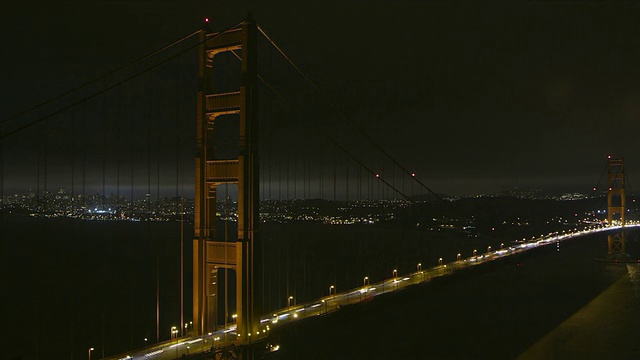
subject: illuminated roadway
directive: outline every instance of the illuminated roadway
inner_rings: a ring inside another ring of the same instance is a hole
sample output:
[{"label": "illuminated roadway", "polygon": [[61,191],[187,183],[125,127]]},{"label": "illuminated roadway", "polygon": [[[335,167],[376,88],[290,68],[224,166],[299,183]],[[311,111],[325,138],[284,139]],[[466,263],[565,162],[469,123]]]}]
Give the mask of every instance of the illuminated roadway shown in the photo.
[{"label": "illuminated roadway", "polygon": [[[281,309],[263,317],[260,322],[260,333],[237,335],[235,325],[203,336],[184,337],[167,341],[142,349],[138,349],[126,354],[110,357],[105,359],[142,359],[167,360],[179,358],[184,354],[191,354],[211,350],[212,345],[216,348],[231,346],[239,336],[248,336],[254,339],[263,339],[273,327],[308,317],[329,313],[339,310],[342,306],[359,303],[379,295],[400,290],[412,285],[429,281],[433,278],[451,274],[461,269],[482,264],[497,259],[521,253],[532,249],[577,237],[596,233],[621,229],[623,226],[608,226],[598,225],[561,234],[557,232],[526,241],[521,241],[511,246],[505,247],[474,256],[463,258],[423,270],[419,263],[415,272],[409,274],[399,275],[394,269],[394,277],[379,282],[368,284],[368,278],[363,278],[363,286],[344,292],[335,293],[335,287],[329,287],[330,295],[314,301],[296,305]],[[630,222],[624,227],[639,227],[640,223]]]}]

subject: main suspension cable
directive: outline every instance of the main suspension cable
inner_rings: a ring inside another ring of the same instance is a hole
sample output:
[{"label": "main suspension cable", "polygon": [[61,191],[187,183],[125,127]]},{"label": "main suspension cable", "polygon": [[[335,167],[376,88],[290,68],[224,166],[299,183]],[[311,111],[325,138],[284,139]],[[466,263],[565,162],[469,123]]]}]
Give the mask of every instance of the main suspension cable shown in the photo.
[{"label": "main suspension cable", "polygon": [[52,112],[31,122],[25,124],[7,132],[0,134],[0,139],[2,139],[31,127],[47,119],[57,115],[69,109],[81,104],[106,92],[159,67],[200,45],[214,38],[232,30],[243,24],[245,22],[243,21],[211,36],[188,47],[181,51],[162,60],[155,64],[148,67],[105,88],[72,103],[67,105],[60,109]]},{"label": "main suspension cable", "polygon": [[197,30],[188,35],[185,36],[180,39],[173,42],[140,58],[130,62],[110,72],[92,80],[88,81],[77,87],[69,90],[59,95],[35,105],[25,110],[8,117],[0,121],[0,125],[47,105],[52,103],[65,97],[81,90],[93,84],[115,75],[134,65],[144,61],[188,39],[198,33],[201,30]]},{"label": "main suspension cable", "polygon": [[415,173],[409,171],[385,150],[367,133],[357,124],[342,112],[338,110],[336,105],[326,98],[315,83],[293,62],[290,58],[266,33],[260,26],[257,27],[260,32],[269,42],[306,81],[314,90],[316,94],[325,105],[329,107],[333,112],[341,117],[354,127],[382,153],[404,172],[409,175],[425,189],[440,200],[445,201],[440,196],[428,187],[415,176]]}]

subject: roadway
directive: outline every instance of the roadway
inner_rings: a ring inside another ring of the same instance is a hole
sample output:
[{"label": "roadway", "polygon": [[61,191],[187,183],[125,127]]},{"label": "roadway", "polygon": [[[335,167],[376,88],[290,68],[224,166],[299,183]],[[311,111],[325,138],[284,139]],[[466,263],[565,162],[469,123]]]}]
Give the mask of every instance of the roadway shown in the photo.
[{"label": "roadway", "polygon": [[[442,264],[426,269],[422,269],[420,264],[416,266],[416,271],[408,274],[400,275],[394,270],[393,277],[374,283],[369,283],[367,278],[363,278],[363,286],[343,292],[337,292],[334,286],[329,287],[329,295],[317,300],[284,308],[263,317],[260,321],[260,332],[252,334],[237,334],[235,324],[231,325],[227,328],[201,336],[189,336],[175,339],[142,349],[133,350],[130,353],[106,358],[110,360],[131,359],[142,359],[165,360],[175,359],[185,355],[208,351],[213,348],[219,348],[232,345],[239,337],[246,336],[256,340],[263,339],[268,335],[272,328],[306,318],[334,312],[345,306],[369,300],[377,296],[398,291],[410,286],[426,282],[438,277],[449,275],[466,268],[483,264],[494,260],[528,251],[539,247],[555,244],[559,247],[560,242],[577,237],[603,232],[621,229],[623,226],[613,226],[595,225],[581,230],[575,229],[571,231],[560,233],[552,233],[528,240],[519,241],[510,246],[503,246],[493,251],[489,247],[485,253],[477,254],[474,250],[474,255],[466,258],[458,256],[458,260],[446,264]],[[625,227],[639,227],[640,223],[628,223]]]}]

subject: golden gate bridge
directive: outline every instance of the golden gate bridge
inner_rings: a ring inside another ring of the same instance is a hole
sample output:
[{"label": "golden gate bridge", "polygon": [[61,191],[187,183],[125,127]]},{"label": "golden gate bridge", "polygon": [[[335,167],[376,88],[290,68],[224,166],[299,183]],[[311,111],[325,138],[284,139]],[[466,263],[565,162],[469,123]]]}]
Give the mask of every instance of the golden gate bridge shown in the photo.
[{"label": "golden gate bridge", "polygon": [[[18,200],[5,194],[27,184],[32,190],[20,196],[33,214],[107,220],[132,220],[146,222],[171,218],[179,222],[180,295],[179,324],[161,328],[160,255],[156,255],[155,345],[146,337],[143,350],[112,358],[175,358],[188,355],[193,358],[254,358],[267,351],[277,351],[279,345],[269,337],[270,331],[281,324],[326,313],[388,293],[527,250],[602,231],[617,231],[637,224],[625,221],[624,169],[622,159],[608,159],[608,217],[606,223],[592,224],[563,233],[553,232],[527,239],[516,245],[490,242],[486,249],[474,249],[445,262],[441,256],[402,264],[403,272],[397,265],[366,271],[345,281],[333,271],[333,280],[321,285],[306,278],[306,266],[322,267],[322,262],[303,264],[303,282],[318,285],[312,290],[295,292],[287,264],[286,290],[270,291],[274,262],[263,254],[277,254],[275,236],[292,236],[265,223],[278,210],[277,223],[295,221],[292,212],[277,207],[302,207],[304,215],[314,221],[367,224],[381,221],[366,209],[390,207],[412,221],[420,218],[420,207],[429,202],[447,202],[364,130],[363,124],[338,107],[250,17],[230,28],[215,32],[205,26],[155,52],[59,96],[2,121],[0,135],[2,143],[2,194],[3,208]],[[626,261],[624,232],[609,236],[609,255]],[[334,203],[346,213],[361,211],[363,216],[321,217],[327,202]],[[185,262],[193,280],[185,282]],[[191,302],[192,314],[185,314],[185,302]],[[67,201],[63,211],[55,204]],[[415,254],[419,260],[429,255]],[[186,200],[193,194],[193,205]]]}]

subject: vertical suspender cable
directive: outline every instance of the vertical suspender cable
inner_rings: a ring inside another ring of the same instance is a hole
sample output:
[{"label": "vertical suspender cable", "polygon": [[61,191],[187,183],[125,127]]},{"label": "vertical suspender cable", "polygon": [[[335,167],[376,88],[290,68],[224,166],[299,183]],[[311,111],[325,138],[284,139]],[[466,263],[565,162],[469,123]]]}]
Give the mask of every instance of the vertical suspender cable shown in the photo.
[{"label": "vertical suspender cable", "polygon": [[357,173],[358,171],[357,177],[358,181],[357,182],[357,201],[360,202],[361,200],[362,179],[361,172],[361,167],[357,167]]},{"label": "vertical suspender cable", "polygon": [[[155,124],[155,128],[157,137],[156,150],[156,159],[157,157],[156,170],[157,177],[156,186],[156,197],[155,212],[155,216],[158,216],[160,208],[160,161],[161,157],[160,150],[162,142],[161,141],[161,133],[157,119],[156,118]],[[159,104],[158,98],[158,94],[156,92],[156,104]]]},{"label": "vertical suspender cable", "polygon": [[47,185],[48,161],[49,143],[48,138],[49,132],[48,125],[49,121],[44,121],[43,125],[44,133],[44,148],[43,155],[44,159],[43,176],[43,206],[44,210],[49,210],[48,207],[47,192],[48,188]]},{"label": "vertical suspender cable", "polygon": [[345,175],[346,179],[345,186],[345,198],[346,202],[349,202],[350,201],[349,190],[349,159],[346,159],[345,164],[345,170],[346,174]]},{"label": "vertical suspender cable", "polygon": [[[297,199],[297,189],[298,175],[297,168],[299,157],[299,150],[298,152],[297,149],[293,152],[294,156],[293,171],[294,176],[293,189],[293,200]],[[298,112],[298,117],[299,115],[299,110]]]},{"label": "vertical suspender cable", "polygon": [[[225,286],[224,290],[225,294],[224,299],[224,324],[225,330],[228,326],[229,310],[228,282],[228,268],[224,268],[224,280]],[[228,183],[225,187],[224,212],[224,241],[225,243],[229,241],[228,232],[229,210],[228,207],[229,196],[228,195]],[[228,261],[227,257],[227,253],[225,250],[224,258],[224,262],[226,265]]]},{"label": "vertical suspender cable", "polygon": [[[147,191],[146,195],[147,209],[147,221],[149,221],[151,216],[151,122],[153,102],[151,100],[151,95],[147,94],[149,97],[149,108],[147,116]],[[152,89],[153,83],[151,79],[151,75],[149,75],[149,84],[148,89]]]},{"label": "vertical suspender cable", "polygon": [[4,218],[4,164],[4,139],[0,139],[0,214],[2,217],[3,220]]},{"label": "vertical suspender cable", "polygon": [[265,118],[265,124],[267,139],[268,146],[267,151],[267,157],[268,179],[268,196],[269,200],[273,200],[272,193],[272,155],[273,157],[272,149],[271,128],[269,120],[269,112],[267,112]]},{"label": "vertical suspender cable", "polygon": [[119,214],[121,210],[120,207],[120,173],[121,153],[121,149],[120,142],[121,144],[120,123],[120,119],[121,115],[120,110],[120,102],[118,96],[115,100],[115,106],[114,104],[115,112],[115,119],[116,145],[116,151],[114,152],[116,156],[116,214]]},{"label": "vertical suspender cable", "polygon": [[83,102],[82,107],[83,110],[81,124],[82,122],[82,137],[83,141],[82,152],[82,201],[81,206],[83,212],[86,205],[86,158],[87,144],[86,140],[87,136],[86,129],[86,118],[87,120],[86,111],[86,102]]},{"label": "vertical suspender cable", "polygon": [[[147,115],[147,188],[146,199],[147,211],[146,218],[147,238],[151,241],[150,225],[151,217],[151,119],[153,112],[153,103],[151,95],[148,92],[149,109]],[[156,240],[154,243],[155,249],[155,266],[156,288],[156,342],[159,342],[159,279],[159,245]],[[149,86],[146,88],[150,90],[153,88],[152,73],[149,76]]]},{"label": "vertical suspender cable", "polygon": [[[395,174],[395,167],[392,166],[392,182],[395,186],[396,181]],[[392,200],[396,198],[397,194],[394,193],[394,198]],[[387,189],[387,196],[389,195],[389,191]],[[403,192],[404,194],[404,189]]]},{"label": "vertical suspender cable", "polygon": [[[40,165],[41,147],[42,145],[38,146],[36,146],[37,156],[37,174],[36,178],[37,182],[36,189],[36,198],[35,196],[36,204],[36,208],[40,206],[40,173],[41,163]],[[38,130],[40,130],[42,126],[38,126]],[[41,132],[40,137],[41,139],[42,137],[42,131],[39,132]]]},{"label": "vertical suspender cable", "polygon": [[336,169],[337,171],[336,164],[336,157],[335,150],[334,148],[333,161],[333,199],[334,203],[337,199],[336,197],[337,185],[337,178]]},{"label": "vertical suspender cable", "polygon": [[279,156],[278,167],[278,200],[282,201],[282,163],[283,159]]},{"label": "vertical suspender cable", "polygon": [[[179,219],[180,223],[179,229],[180,233],[179,251],[180,275],[179,285],[180,307],[180,327],[183,337],[184,335],[184,265],[184,222],[183,199],[183,195],[184,183],[182,174],[181,159],[181,142],[182,136],[180,122],[180,101],[181,95],[180,91],[181,75],[181,61],[182,57],[178,57],[177,62],[178,74],[176,88],[176,189],[177,209],[180,215]],[[180,193],[178,189],[178,182],[180,182]]]},{"label": "vertical suspender cable", "polygon": [[71,191],[70,195],[71,203],[71,212],[72,216],[75,216],[75,164],[76,142],[76,110],[75,107],[72,111],[72,117],[71,142],[70,146],[71,154]]},{"label": "vertical suspender cable", "polygon": [[[309,146],[306,145],[303,157],[303,199],[307,199],[310,198],[310,190],[308,193],[307,189],[310,185],[308,180],[309,172],[308,164],[309,152]],[[303,128],[304,134],[304,144],[309,144],[307,136],[307,128],[305,127]]]},{"label": "vertical suspender cable", "polygon": [[[369,201],[373,200],[372,193],[373,193],[372,184],[372,178],[373,177],[369,176],[367,178],[367,198]],[[371,165],[371,169],[372,169],[376,170]]]},{"label": "vertical suspender cable", "polygon": [[[383,192],[383,189],[381,189],[381,182],[379,181],[375,181],[375,184],[377,192],[377,198],[376,198],[378,201],[383,200],[383,195],[384,195],[383,193],[381,198],[381,192]],[[383,165],[380,171],[380,176],[384,176],[385,172],[384,171],[384,165]],[[377,179],[379,179],[378,177]]]},{"label": "vertical suspender cable", "polygon": [[106,127],[107,124],[105,99],[106,95],[101,96],[102,102],[102,111],[101,111],[103,119],[102,120],[102,132],[101,130],[102,136],[102,196],[101,203],[103,207],[106,206],[106,195],[105,191],[106,185],[106,142],[107,142],[106,137],[106,133],[108,129]]},{"label": "vertical suspender cable", "polygon": [[[100,123],[101,127],[102,141],[101,145],[102,155],[102,196],[100,200],[101,210],[105,210],[106,206],[105,188],[106,186],[106,133],[108,130],[107,114],[105,102],[106,94],[101,94],[101,100],[100,111],[102,118]],[[104,358],[105,342],[106,313],[107,309],[107,303],[105,298],[103,298],[102,303],[101,324],[102,322],[101,335],[101,340],[102,344],[101,348],[102,352],[102,358]],[[110,243],[107,237],[106,221],[101,221],[102,233],[102,246],[107,246],[106,243]],[[106,260],[104,256],[100,259],[103,263],[103,269],[106,269]],[[105,85],[103,81],[103,86]]]},{"label": "vertical suspender cable", "polygon": [[404,174],[401,174],[402,188],[402,192],[405,193],[405,178]]},{"label": "vertical suspender cable", "polygon": [[135,130],[134,125],[135,121],[131,120],[129,124],[131,129],[129,131],[130,135],[129,139],[130,143],[130,177],[131,175],[130,184],[130,194],[129,213],[129,217],[132,221],[134,218],[134,159],[136,139],[133,135]]},{"label": "vertical suspender cable", "polygon": [[324,151],[321,151],[320,156],[319,175],[319,198],[322,199],[323,199],[323,166],[324,155]]},{"label": "vertical suspender cable", "polygon": [[344,189],[345,193],[344,198],[345,202],[348,203],[352,201],[351,193],[353,190],[353,182],[352,177],[355,175],[351,169],[351,162],[348,156],[343,154],[342,159],[342,163],[344,166],[345,179]]}]

